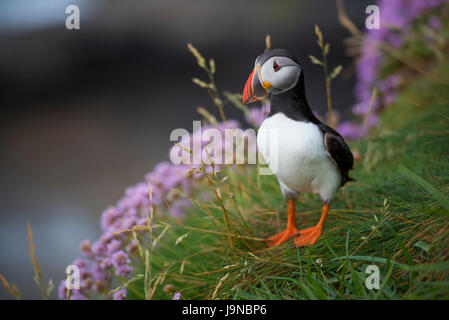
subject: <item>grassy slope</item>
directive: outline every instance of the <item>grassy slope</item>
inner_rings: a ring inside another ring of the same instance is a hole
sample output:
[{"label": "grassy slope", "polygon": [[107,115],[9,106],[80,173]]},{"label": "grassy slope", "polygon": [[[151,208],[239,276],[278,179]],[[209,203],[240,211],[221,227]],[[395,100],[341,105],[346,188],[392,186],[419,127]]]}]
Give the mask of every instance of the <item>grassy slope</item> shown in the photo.
[{"label": "grassy slope", "polygon": [[[382,125],[366,140],[351,146],[362,155],[351,175],[357,180],[340,190],[327,220],[323,235],[314,247],[295,249],[289,242],[277,248],[268,250],[259,239],[276,233],[284,228],[286,221],[286,208],[274,176],[257,177],[253,167],[224,170],[216,177],[212,175],[208,183],[213,195],[213,201],[197,202],[180,227],[174,221],[158,242],[157,249],[151,257],[150,271],[153,280],[151,286],[160,281],[156,288],[154,298],[168,298],[161,288],[170,283],[187,299],[354,299],[377,298],[384,299],[449,298],[449,199],[449,137],[448,133],[449,115],[448,64],[433,73],[432,78],[422,78],[402,93],[396,104],[388,108],[382,115]],[[299,228],[313,226],[319,219],[321,204],[317,196],[304,195],[297,206],[297,223]],[[365,269],[368,264],[378,265],[381,273],[381,290],[367,290],[364,284],[366,276]],[[128,298],[142,298],[143,282],[136,281],[130,288]],[[176,245],[176,238],[188,234]]]}]

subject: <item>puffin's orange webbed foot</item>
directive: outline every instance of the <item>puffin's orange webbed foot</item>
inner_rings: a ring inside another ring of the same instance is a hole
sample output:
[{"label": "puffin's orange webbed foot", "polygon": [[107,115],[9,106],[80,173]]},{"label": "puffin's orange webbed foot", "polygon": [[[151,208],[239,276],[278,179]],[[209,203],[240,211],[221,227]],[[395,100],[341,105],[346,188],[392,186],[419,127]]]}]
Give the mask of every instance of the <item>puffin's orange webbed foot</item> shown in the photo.
[{"label": "puffin's orange webbed foot", "polygon": [[290,239],[291,237],[295,236],[299,232],[297,228],[296,227],[292,227],[287,229],[276,235],[266,239],[263,241],[270,247],[274,247],[279,245]]},{"label": "puffin's orange webbed foot", "polygon": [[317,226],[301,230],[294,236],[293,241],[295,246],[297,247],[310,246],[315,244],[321,235],[322,233],[322,226],[318,225]]},{"label": "puffin's orange webbed foot", "polygon": [[263,241],[270,247],[274,247],[279,245],[283,243],[291,238],[298,233],[298,229],[296,228],[295,221],[295,201],[293,200],[289,200],[288,203],[288,218],[287,225],[286,229],[282,232]]},{"label": "puffin's orange webbed foot", "polygon": [[295,236],[293,239],[294,245],[297,247],[310,246],[315,244],[321,235],[323,229],[324,221],[330,209],[330,205],[326,204],[322,208],[322,215],[320,220],[316,226],[309,228],[301,230]]}]

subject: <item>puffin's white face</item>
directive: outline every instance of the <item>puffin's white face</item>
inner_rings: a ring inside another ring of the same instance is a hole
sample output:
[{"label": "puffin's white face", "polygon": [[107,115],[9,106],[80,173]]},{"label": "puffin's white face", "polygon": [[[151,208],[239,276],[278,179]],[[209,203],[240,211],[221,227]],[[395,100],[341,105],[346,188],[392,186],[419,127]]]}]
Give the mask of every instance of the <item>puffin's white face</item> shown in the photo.
[{"label": "puffin's white face", "polygon": [[301,67],[294,61],[287,57],[271,57],[261,66],[259,75],[259,79],[263,87],[270,93],[274,94],[278,94],[293,88],[296,84],[299,78],[301,71]]},{"label": "puffin's white face", "polygon": [[260,62],[261,58],[256,59],[255,67],[246,83],[243,94],[243,103],[245,104],[261,100],[269,94],[279,94],[293,88],[297,83],[301,73],[301,68],[299,64],[286,56],[273,56],[261,63]]}]

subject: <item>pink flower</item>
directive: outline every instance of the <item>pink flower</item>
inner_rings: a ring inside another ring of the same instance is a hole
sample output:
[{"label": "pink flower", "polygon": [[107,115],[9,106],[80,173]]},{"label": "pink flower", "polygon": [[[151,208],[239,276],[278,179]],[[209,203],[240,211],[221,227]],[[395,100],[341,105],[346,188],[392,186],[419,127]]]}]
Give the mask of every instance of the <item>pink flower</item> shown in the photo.
[{"label": "pink flower", "polygon": [[180,292],[176,292],[173,296],[172,300],[180,300],[181,296],[181,293]]},{"label": "pink flower", "polygon": [[123,290],[118,290],[118,291],[114,293],[113,298],[113,300],[124,300],[126,296],[127,291],[125,290],[127,289],[121,289]]}]

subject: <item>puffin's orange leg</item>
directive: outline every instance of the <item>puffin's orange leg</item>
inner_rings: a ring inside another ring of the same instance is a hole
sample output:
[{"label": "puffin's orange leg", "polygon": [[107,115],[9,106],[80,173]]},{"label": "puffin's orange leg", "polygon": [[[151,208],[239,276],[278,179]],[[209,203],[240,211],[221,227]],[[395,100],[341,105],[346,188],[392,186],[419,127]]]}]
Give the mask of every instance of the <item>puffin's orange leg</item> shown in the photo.
[{"label": "puffin's orange leg", "polygon": [[317,225],[313,227],[301,230],[294,238],[293,240],[296,247],[300,247],[305,246],[314,245],[320,236],[321,236],[323,227],[324,221],[330,209],[330,205],[326,204],[322,208],[322,215]]},{"label": "puffin's orange leg", "polygon": [[288,200],[288,218],[287,225],[286,229],[282,232],[276,235],[264,240],[268,246],[272,247],[277,246],[288,240],[293,236],[298,233],[298,229],[296,228],[295,219],[295,200]]}]

